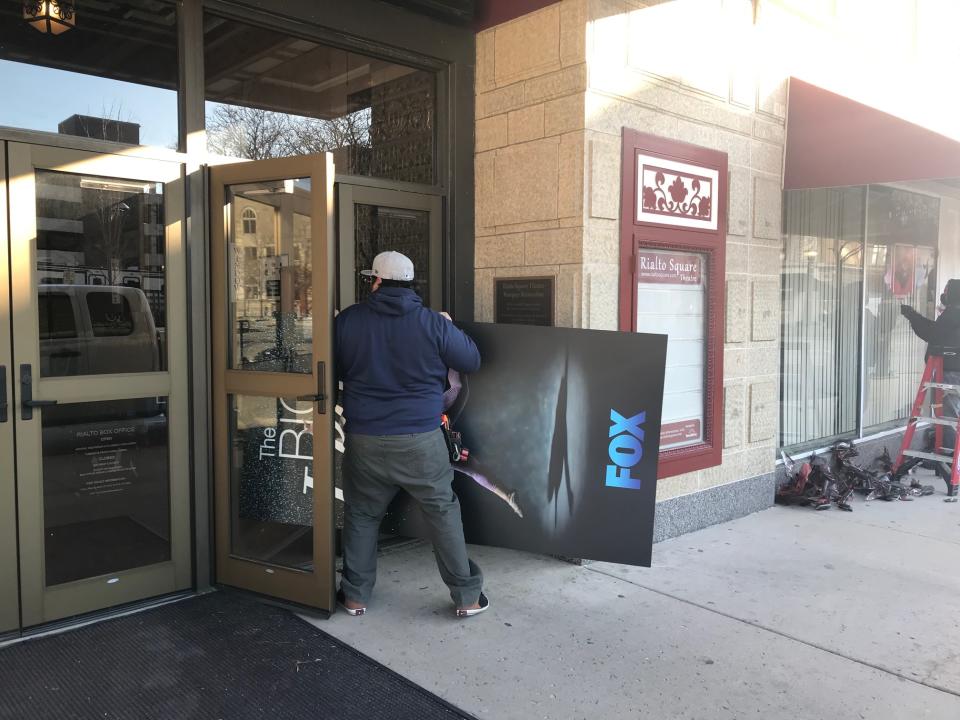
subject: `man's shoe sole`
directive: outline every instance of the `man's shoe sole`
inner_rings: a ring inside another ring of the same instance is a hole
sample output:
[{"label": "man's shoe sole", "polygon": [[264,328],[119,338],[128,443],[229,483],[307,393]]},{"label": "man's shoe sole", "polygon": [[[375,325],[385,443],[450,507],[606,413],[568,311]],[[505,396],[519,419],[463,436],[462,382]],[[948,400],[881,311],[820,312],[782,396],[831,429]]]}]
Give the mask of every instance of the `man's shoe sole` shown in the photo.
[{"label": "man's shoe sole", "polygon": [[456,608],[456,616],[459,618],[466,618],[475,616],[484,612],[490,607],[489,601],[483,593],[481,592],[478,603],[481,607],[468,609],[460,608]]}]

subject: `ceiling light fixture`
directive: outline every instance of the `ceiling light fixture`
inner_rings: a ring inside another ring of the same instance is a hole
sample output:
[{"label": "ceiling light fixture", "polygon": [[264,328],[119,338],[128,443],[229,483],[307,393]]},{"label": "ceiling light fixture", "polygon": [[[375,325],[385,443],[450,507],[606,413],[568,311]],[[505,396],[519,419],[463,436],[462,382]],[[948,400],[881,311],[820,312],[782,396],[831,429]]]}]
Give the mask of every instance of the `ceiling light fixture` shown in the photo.
[{"label": "ceiling light fixture", "polygon": [[23,19],[39,31],[46,34],[58,35],[72,29],[76,22],[76,8],[73,0],[23,0]]}]

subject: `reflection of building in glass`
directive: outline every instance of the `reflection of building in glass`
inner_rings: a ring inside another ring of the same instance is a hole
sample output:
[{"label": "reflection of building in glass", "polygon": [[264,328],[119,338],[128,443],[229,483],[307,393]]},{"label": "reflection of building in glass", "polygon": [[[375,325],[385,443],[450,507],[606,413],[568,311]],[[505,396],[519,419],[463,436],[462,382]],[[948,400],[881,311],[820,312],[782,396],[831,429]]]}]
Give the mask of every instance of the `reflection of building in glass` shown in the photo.
[{"label": "reflection of building in glass", "polygon": [[242,212],[242,232],[245,234],[256,234],[257,230],[257,215],[255,210],[251,207],[245,207]]},{"label": "reflection of building in glass", "polygon": [[240,219],[240,231],[234,239],[238,277],[236,281],[236,299],[243,309],[245,315],[253,317],[269,317],[279,299],[281,267],[291,275],[296,289],[292,310],[298,317],[310,314],[312,295],[310,272],[311,265],[309,192],[293,185],[293,192],[264,195],[236,195],[234,199],[235,207]]},{"label": "reflection of building in glass", "polygon": [[140,143],[140,126],[136,123],[103,117],[75,114],[58,124],[58,132],[63,134],[100,139],[109,141],[135,145]]},{"label": "reflection of building in glass", "polygon": [[162,188],[150,183],[84,176],[67,173],[41,170],[37,172],[37,270],[39,284],[124,286],[142,289],[146,295],[158,327],[165,325],[165,236]]}]

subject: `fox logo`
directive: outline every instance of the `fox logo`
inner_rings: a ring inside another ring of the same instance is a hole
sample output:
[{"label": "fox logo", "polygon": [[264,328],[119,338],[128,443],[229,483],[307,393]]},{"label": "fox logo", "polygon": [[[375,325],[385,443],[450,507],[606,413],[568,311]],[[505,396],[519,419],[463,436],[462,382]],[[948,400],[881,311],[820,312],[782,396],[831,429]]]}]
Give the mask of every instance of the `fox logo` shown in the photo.
[{"label": "fox logo", "polygon": [[641,479],[631,475],[631,470],[639,463],[643,456],[644,431],[641,426],[645,423],[645,411],[627,418],[611,408],[610,415],[610,422],[608,455],[613,464],[606,465],[605,486],[632,489],[640,489],[642,484]]}]

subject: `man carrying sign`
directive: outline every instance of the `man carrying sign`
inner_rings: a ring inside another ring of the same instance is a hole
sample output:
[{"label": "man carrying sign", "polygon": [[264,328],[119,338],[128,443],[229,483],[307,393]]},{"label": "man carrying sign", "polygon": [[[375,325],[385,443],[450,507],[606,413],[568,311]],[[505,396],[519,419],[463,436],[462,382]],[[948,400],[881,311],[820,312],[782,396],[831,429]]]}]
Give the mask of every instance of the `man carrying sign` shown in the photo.
[{"label": "man carrying sign", "polygon": [[344,414],[347,430],[343,471],[345,514],[343,534],[344,564],[338,602],[351,615],[364,615],[376,578],[377,540],[380,523],[399,488],[407,491],[420,507],[430,531],[440,574],[450,591],[458,617],[468,617],[484,611],[490,605],[481,591],[483,578],[480,569],[467,555],[458,500],[452,489],[453,473],[440,423],[443,391],[448,369],[471,374],[480,368],[480,357],[475,343],[446,317],[424,307],[412,287],[414,268],[408,257],[396,252],[384,252],[375,256],[372,269],[361,273],[374,278],[372,292],[365,302],[349,307],[336,317],[336,352],[338,373],[344,384]]}]

